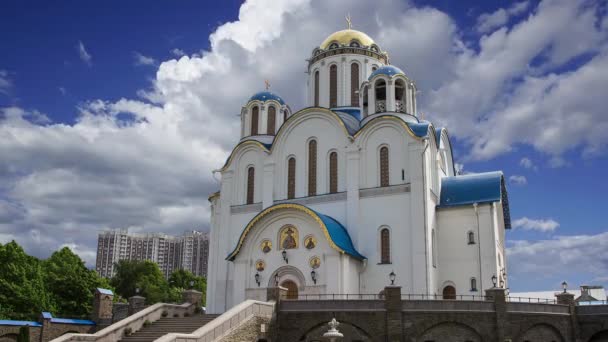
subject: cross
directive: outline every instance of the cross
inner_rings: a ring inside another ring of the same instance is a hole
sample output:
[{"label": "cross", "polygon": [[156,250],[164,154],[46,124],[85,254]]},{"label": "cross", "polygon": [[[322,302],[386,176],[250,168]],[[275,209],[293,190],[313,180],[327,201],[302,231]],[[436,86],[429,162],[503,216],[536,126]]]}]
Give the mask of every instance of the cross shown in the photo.
[{"label": "cross", "polygon": [[352,27],[352,22],[351,17],[349,12],[346,17],[345,16],[347,23],[348,29],[351,29]]},{"label": "cross", "polygon": [[267,91],[270,87],[270,82],[267,80],[263,81],[265,82],[265,88]]}]

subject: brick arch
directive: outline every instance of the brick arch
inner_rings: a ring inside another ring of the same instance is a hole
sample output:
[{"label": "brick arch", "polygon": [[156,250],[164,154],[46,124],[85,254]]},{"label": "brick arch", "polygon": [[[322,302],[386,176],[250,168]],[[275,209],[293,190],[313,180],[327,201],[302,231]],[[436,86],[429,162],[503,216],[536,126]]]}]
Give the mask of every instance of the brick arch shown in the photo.
[{"label": "brick arch", "polygon": [[550,324],[546,323],[539,323],[532,326],[522,332],[515,341],[521,342],[528,341],[553,342],[564,342],[565,340],[562,334],[559,329]]},{"label": "brick arch", "polygon": [[[344,334],[344,340],[349,340],[355,337],[358,342],[360,340],[365,341],[373,341],[372,335],[360,326],[351,322],[339,320],[340,324],[337,329]],[[328,328],[328,322],[321,322],[311,327],[303,334],[301,336],[297,341],[315,341],[319,340],[324,341],[327,339],[322,337],[323,333],[327,332]]]},{"label": "brick arch", "polygon": [[590,342],[608,342],[608,330],[604,330],[597,332],[591,336],[591,338],[587,341]]},{"label": "brick arch", "polygon": [[419,341],[425,341],[429,340],[439,342],[444,342],[452,341],[455,336],[458,336],[459,340],[475,342],[482,342],[483,340],[481,336],[477,330],[466,324],[458,322],[450,321],[448,322],[443,322],[432,326],[421,333],[417,339]]},{"label": "brick arch", "polygon": [[0,337],[0,342],[10,342],[17,341],[18,339],[18,334],[14,333],[8,333],[1,336]]}]

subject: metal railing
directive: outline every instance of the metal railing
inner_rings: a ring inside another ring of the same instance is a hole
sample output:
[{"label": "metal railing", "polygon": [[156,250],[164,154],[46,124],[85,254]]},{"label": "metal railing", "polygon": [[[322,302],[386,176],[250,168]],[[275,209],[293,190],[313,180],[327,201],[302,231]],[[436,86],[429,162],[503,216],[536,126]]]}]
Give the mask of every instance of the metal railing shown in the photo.
[{"label": "metal railing", "polygon": [[585,306],[604,305],[608,305],[608,300],[596,300],[594,301],[582,301],[576,302],[576,305],[581,306]]},{"label": "metal railing", "polygon": [[402,300],[457,300],[480,301],[484,301],[489,299],[488,297],[481,295],[457,295],[445,296],[437,294],[402,294],[401,297]]},{"label": "metal railing", "polygon": [[281,296],[281,300],[300,300],[304,301],[321,300],[383,300],[385,296],[378,294],[299,294],[296,296],[290,296],[289,294]]},{"label": "metal railing", "polygon": [[531,303],[552,304],[557,304],[557,303],[556,299],[539,298],[521,297],[513,297],[509,296],[505,298],[507,302]]}]

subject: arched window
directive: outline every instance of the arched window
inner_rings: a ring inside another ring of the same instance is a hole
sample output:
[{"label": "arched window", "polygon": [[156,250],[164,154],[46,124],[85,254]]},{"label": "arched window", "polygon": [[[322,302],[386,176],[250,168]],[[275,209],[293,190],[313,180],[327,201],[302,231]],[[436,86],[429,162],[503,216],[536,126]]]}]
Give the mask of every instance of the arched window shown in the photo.
[{"label": "arched window", "polygon": [[288,187],[287,192],[288,199],[292,199],[295,198],[295,183],[296,161],[294,157],[290,157],[288,161],[288,166],[287,187]]},{"label": "arched window", "polygon": [[329,192],[331,193],[335,193],[339,190],[337,190],[338,186],[338,163],[337,152],[331,152],[329,158]]},{"label": "arched window", "polygon": [[395,111],[397,112],[401,112],[405,113],[406,111],[406,89],[405,84],[402,79],[398,79],[395,83]]},{"label": "arched window", "polygon": [[272,135],[276,134],[275,133],[275,129],[276,123],[275,125],[276,119],[276,108],[273,106],[269,106],[268,111],[267,131],[267,134]]},{"label": "arched window", "polygon": [[258,106],[254,106],[252,109],[251,124],[251,135],[258,135],[258,130],[259,112],[259,108]]},{"label": "arched window", "polygon": [[389,186],[389,151],[388,147],[384,146],[380,149],[380,186],[383,187]]},{"label": "arched window", "polygon": [[254,167],[249,167],[247,170],[247,187],[246,200],[246,204],[250,204],[254,203],[254,190],[255,172]]},{"label": "arched window", "polygon": [[468,244],[475,244],[475,235],[473,231],[469,231],[467,234]]},{"label": "arched window", "polygon": [[337,65],[334,64],[330,66],[329,77],[330,88],[329,99],[330,99],[329,104],[330,108],[338,107],[337,106]]},{"label": "arched window", "polygon": [[308,148],[308,196],[316,196],[317,180],[317,144],[316,140],[310,140]]},{"label": "arched window", "polygon": [[382,112],[386,111],[386,84],[385,80],[381,79],[377,81],[376,82],[374,86],[375,92],[376,112]]},{"label": "arched window", "polygon": [[314,106],[318,107],[319,105],[319,71],[317,70],[314,75]]},{"label": "arched window", "polygon": [[470,291],[477,291],[477,285],[476,278],[472,277],[470,280],[470,283],[471,287]]},{"label": "arched window", "polygon": [[385,264],[387,264],[391,263],[390,258],[390,232],[388,228],[383,228],[380,232],[380,247],[381,259],[380,263]]},{"label": "arched window", "polygon": [[357,63],[352,63],[351,66],[351,106],[356,107],[360,106],[359,105],[359,95],[357,91],[359,88],[359,64]]},{"label": "arched window", "polygon": [[454,287],[450,285],[446,286],[445,286],[443,290],[443,299],[456,299],[456,291]]}]

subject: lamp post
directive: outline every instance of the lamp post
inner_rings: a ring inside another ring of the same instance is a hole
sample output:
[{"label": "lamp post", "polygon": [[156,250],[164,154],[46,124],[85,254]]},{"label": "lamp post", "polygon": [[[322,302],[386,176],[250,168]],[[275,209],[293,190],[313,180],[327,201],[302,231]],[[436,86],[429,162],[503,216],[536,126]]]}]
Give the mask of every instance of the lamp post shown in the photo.
[{"label": "lamp post", "polygon": [[274,279],[275,277],[275,287],[278,287],[279,283],[279,277],[278,273],[276,273]]},{"label": "lamp post", "polygon": [[284,261],[288,264],[288,261],[286,249],[285,248],[282,252],[282,256]]},{"label": "lamp post", "polygon": [[493,287],[496,288],[497,283],[497,279],[496,275],[493,275],[491,279],[493,284]]},{"label": "lamp post", "polygon": [[311,275],[311,279],[312,279],[314,284],[316,285],[317,280],[316,275],[316,271],[313,269],[312,268]]},{"label": "lamp post", "polygon": [[258,287],[260,287],[260,276],[258,272],[257,271],[254,277]]},{"label": "lamp post", "polygon": [[194,284],[194,280],[190,280],[189,285],[190,285],[190,289],[193,289]]},{"label": "lamp post", "polygon": [[567,287],[568,285],[566,281],[565,281],[563,282],[562,283],[563,293],[567,293]]},{"label": "lamp post", "polygon": [[394,282],[396,278],[396,273],[395,275],[394,271],[390,271],[392,272],[389,275],[389,280],[391,281],[391,285],[394,285]]}]

